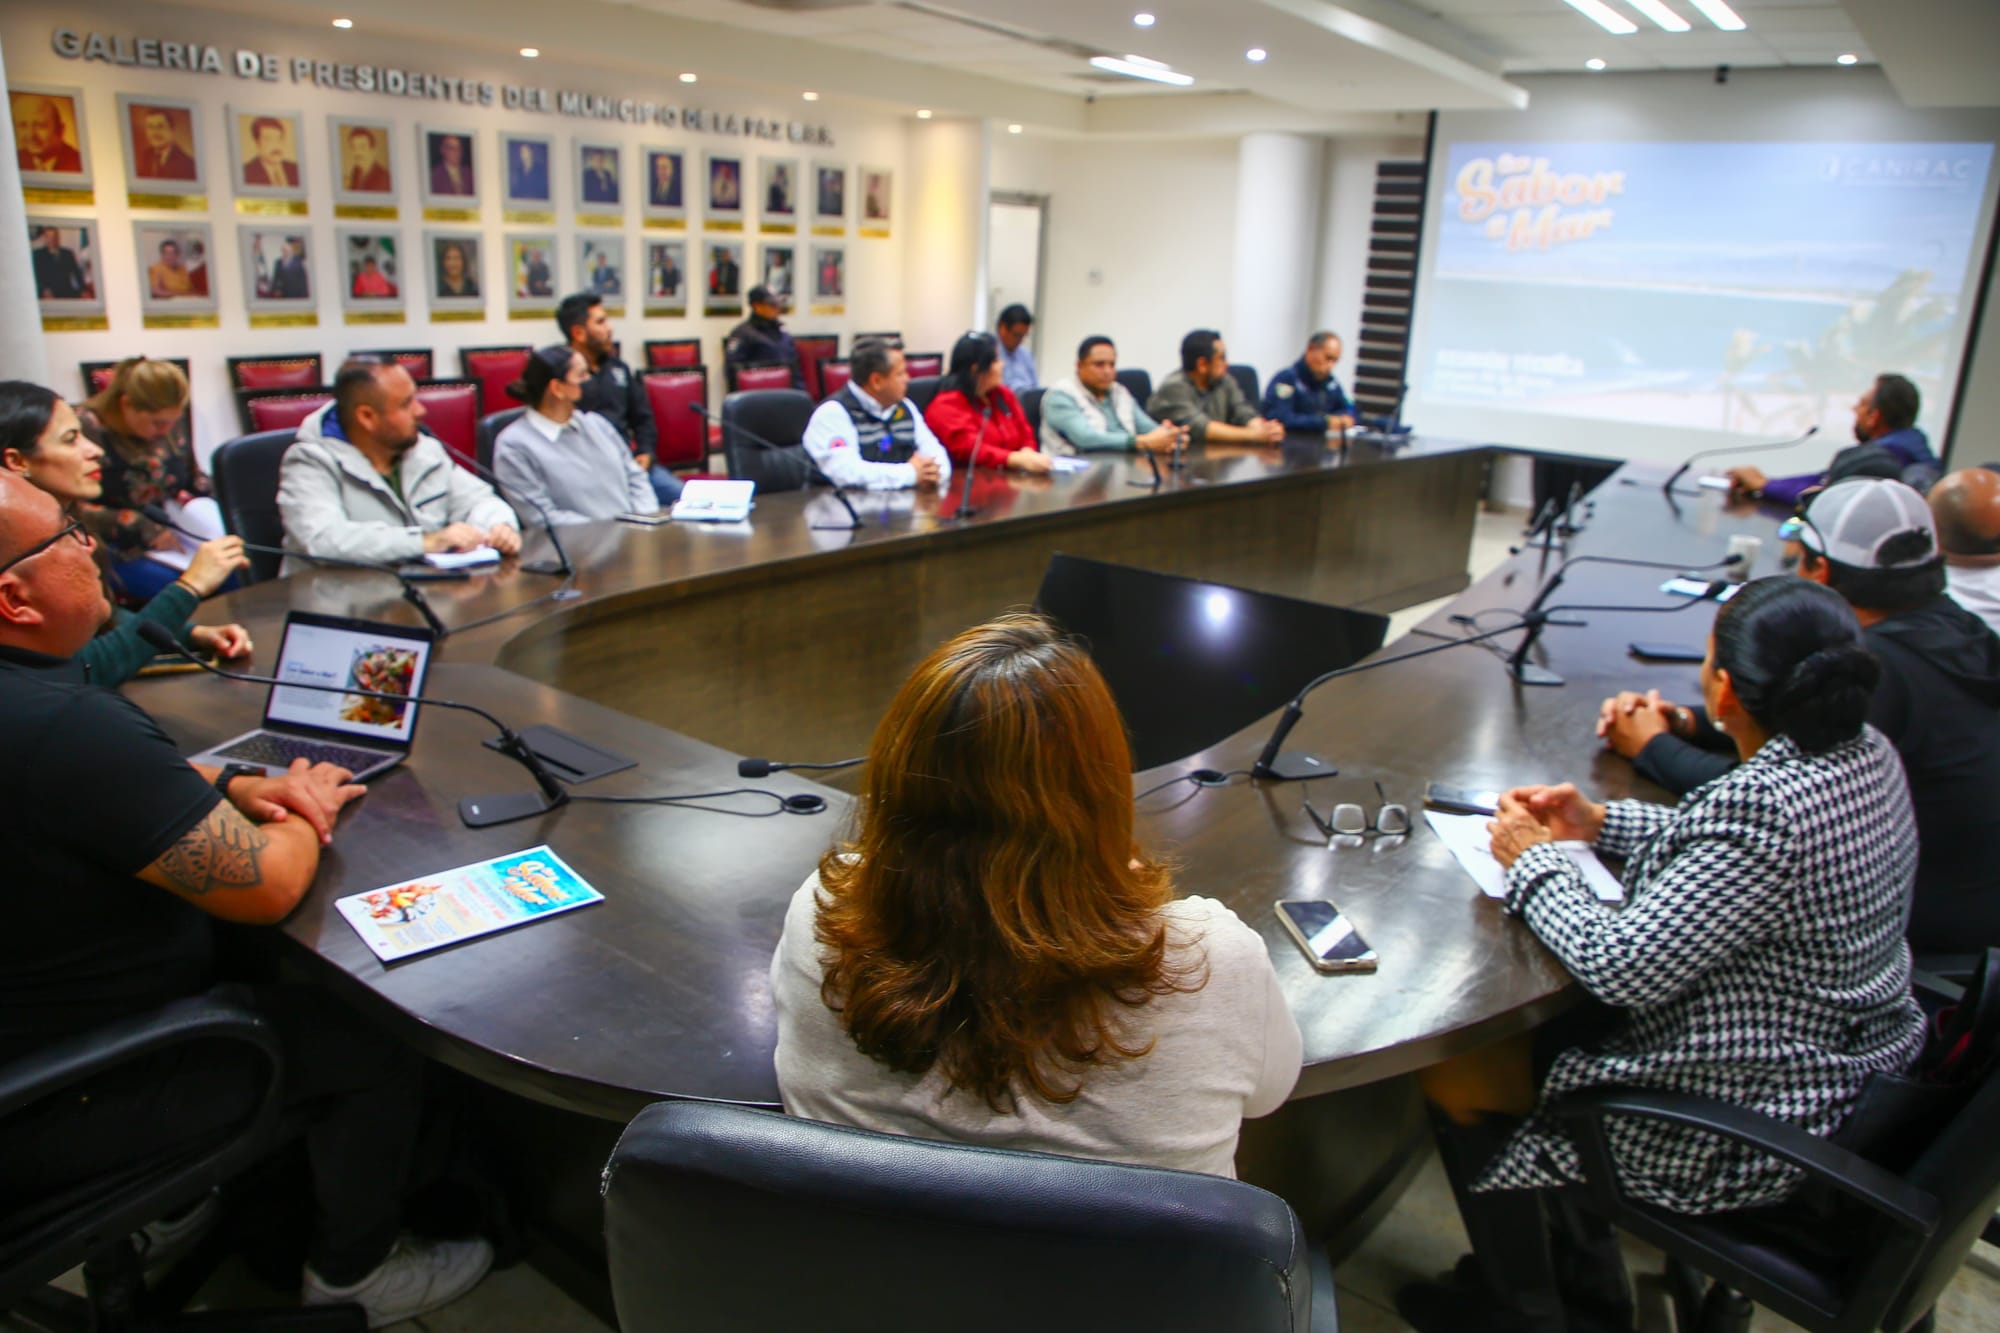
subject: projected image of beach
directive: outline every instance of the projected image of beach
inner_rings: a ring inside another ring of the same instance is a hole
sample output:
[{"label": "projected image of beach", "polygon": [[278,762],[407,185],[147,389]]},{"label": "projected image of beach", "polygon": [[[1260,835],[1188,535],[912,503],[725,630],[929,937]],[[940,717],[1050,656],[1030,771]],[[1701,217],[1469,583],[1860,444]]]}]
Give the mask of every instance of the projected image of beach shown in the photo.
[{"label": "projected image of beach", "polygon": [[1947,401],[1978,279],[1980,226],[1992,156],[1990,144],[1465,143],[1450,147],[1412,369],[1419,402],[1747,435],[1783,434],[1842,419],[1858,392],[1885,370],[1910,375],[1930,405]]}]

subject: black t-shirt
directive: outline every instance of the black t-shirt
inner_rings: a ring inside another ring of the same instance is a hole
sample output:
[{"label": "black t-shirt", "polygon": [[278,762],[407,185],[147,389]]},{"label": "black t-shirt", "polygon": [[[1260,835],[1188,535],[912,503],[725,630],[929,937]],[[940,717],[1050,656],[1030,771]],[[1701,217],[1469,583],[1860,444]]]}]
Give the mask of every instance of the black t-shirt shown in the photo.
[{"label": "black t-shirt", "polygon": [[218,805],[220,798],[147,714],[121,695],[86,683],[80,663],[0,647],[0,838],[11,859],[0,897],[0,1061],[34,1049],[50,1041],[199,992],[208,986],[213,939],[209,917],[181,898],[135,877]]}]

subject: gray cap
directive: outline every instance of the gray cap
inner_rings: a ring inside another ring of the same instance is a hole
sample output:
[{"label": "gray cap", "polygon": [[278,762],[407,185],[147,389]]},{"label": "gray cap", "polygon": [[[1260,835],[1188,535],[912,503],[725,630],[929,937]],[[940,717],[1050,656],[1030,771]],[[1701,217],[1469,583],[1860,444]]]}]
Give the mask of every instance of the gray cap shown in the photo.
[{"label": "gray cap", "polygon": [[[1920,493],[1900,481],[1872,478],[1853,478],[1827,487],[1808,505],[1798,536],[1801,544],[1818,555],[1842,565],[1860,569],[1911,568],[1937,559],[1936,531],[1929,505]],[[1913,529],[1922,529],[1931,539],[1920,555],[1891,564],[1880,559],[1881,548],[1890,538]]]}]

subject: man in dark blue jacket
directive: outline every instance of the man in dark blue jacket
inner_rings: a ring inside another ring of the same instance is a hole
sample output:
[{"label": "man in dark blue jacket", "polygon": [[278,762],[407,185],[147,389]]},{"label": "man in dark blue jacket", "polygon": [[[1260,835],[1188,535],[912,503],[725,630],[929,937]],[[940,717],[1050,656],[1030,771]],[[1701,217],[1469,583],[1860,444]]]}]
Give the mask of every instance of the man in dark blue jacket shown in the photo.
[{"label": "man in dark blue jacket", "polygon": [[1314,332],[1302,357],[1290,367],[1275,374],[1267,385],[1262,402],[1262,416],[1281,423],[1287,432],[1310,432],[1335,436],[1355,425],[1354,409],[1333,373],[1342,351],[1341,338],[1330,332]]}]

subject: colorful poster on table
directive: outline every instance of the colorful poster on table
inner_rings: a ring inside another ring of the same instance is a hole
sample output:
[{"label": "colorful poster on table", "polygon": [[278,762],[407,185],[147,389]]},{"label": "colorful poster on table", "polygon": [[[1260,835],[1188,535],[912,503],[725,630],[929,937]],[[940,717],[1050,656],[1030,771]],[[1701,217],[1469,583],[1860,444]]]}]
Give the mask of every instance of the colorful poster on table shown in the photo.
[{"label": "colorful poster on table", "polygon": [[370,949],[385,963],[398,960],[600,902],[603,896],[544,844],[525,851],[422,876],[337,900],[335,906]]}]

